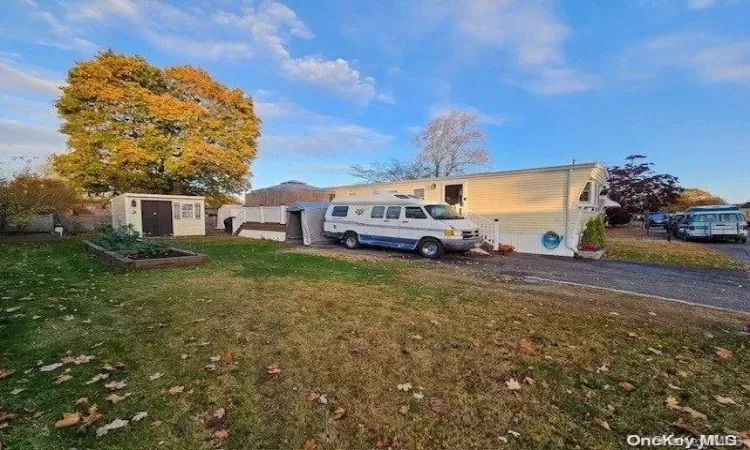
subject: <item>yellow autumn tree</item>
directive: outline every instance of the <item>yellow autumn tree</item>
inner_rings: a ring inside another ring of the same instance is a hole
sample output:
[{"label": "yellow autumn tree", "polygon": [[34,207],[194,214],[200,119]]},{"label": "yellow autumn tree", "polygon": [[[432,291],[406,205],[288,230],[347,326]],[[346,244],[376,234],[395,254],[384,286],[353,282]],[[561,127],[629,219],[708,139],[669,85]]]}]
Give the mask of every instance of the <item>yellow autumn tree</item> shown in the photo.
[{"label": "yellow autumn tree", "polygon": [[675,202],[668,206],[671,211],[683,211],[688,208],[694,206],[726,204],[725,200],[705,190],[697,188],[688,188],[681,191]]},{"label": "yellow autumn tree", "polygon": [[73,181],[92,194],[116,194],[124,192],[138,192],[218,196],[242,191],[246,186],[251,162],[256,156],[261,121],[255,114],[252,100],[239,89],[231,89],[217,82],[204,70],[189,65],[162,69],[151,65],[143,58],[106,51],[97,55],[93,60],[76,63],[70,70],[61,97],[55,104],[62,121],[61,132],[67,135],[69,152],[54,156],[53,167],[58,173]]}]

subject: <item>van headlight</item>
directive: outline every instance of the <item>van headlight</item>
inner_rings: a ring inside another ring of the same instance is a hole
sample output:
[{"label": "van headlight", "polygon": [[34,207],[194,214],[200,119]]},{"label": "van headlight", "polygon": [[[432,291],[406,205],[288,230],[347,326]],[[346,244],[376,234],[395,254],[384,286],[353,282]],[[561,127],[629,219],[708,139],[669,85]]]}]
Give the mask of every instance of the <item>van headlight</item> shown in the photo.
[{"label": "van headlight", "polygon": [[447,236],[457,236],[461,235],[461,232],[460,231],[453,228],[449,228],[444,230],[444,235]]}]

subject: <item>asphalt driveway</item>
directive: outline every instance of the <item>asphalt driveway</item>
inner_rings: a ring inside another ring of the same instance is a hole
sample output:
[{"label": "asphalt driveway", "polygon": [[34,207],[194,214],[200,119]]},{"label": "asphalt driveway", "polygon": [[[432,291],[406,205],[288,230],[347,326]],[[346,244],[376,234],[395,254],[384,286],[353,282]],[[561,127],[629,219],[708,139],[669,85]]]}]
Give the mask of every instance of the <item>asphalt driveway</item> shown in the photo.
[{"label": "asphalt driveway", "polygon": [[713,242],[702,244],[708,246],[712,249],[738,261],[748,264],[750,264],[750,243],[742,244],[743,243],[725,242]]},{"label": "asphalt driveway", "polygon": [[750,273],[741,271],[715,270],[671,267],[606,260],[599,261],[525,254],[514,254],[509,256],[480,258],[457,255],[451,255],[440,260],[437,264],[448,264],[461,267],[471,268],[493,274],[510,276],[531,281],[540,281],[547,280],[579,284],[625,291],[745,312],[750,312]]}]

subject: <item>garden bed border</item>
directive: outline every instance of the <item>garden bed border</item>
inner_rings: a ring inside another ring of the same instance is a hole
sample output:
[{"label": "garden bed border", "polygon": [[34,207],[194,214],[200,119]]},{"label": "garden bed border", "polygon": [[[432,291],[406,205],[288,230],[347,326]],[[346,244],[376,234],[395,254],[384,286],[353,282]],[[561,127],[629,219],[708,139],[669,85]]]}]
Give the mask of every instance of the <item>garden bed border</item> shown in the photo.
[{"label": "garden bed border", "polygon": [[89,251],[97,254],[104,258],[110,264],[122,268],[132,269],[162,267],[175,267],[201,264],[209,259],[207,255],[172,247],[168,247],[169,250],[185,254],[185,256],[137,260],[126,257],[120,252],[108,250],[86,239],[85,243]]}]

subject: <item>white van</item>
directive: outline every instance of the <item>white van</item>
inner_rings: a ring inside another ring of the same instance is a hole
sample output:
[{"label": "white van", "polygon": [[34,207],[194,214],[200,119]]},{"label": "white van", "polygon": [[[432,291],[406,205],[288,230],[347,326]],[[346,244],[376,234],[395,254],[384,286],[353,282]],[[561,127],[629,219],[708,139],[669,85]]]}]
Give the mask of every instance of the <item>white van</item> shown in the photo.
[{"label": "white van", "polygon": [[331,201],[325,214],[324,227],[324,234],[329,237],[340,239],[347,248],[353,249],[362,244],[406,250],[416,250],[423,256],[429,258],[437,258],[445,251],[466,251],[481,243],[482,239],[476,224],[459,216],[451,206],[445,203],[426,202],[414,196],[402,194],[384,194],[378,195],[342,198],[335,198]]}]

